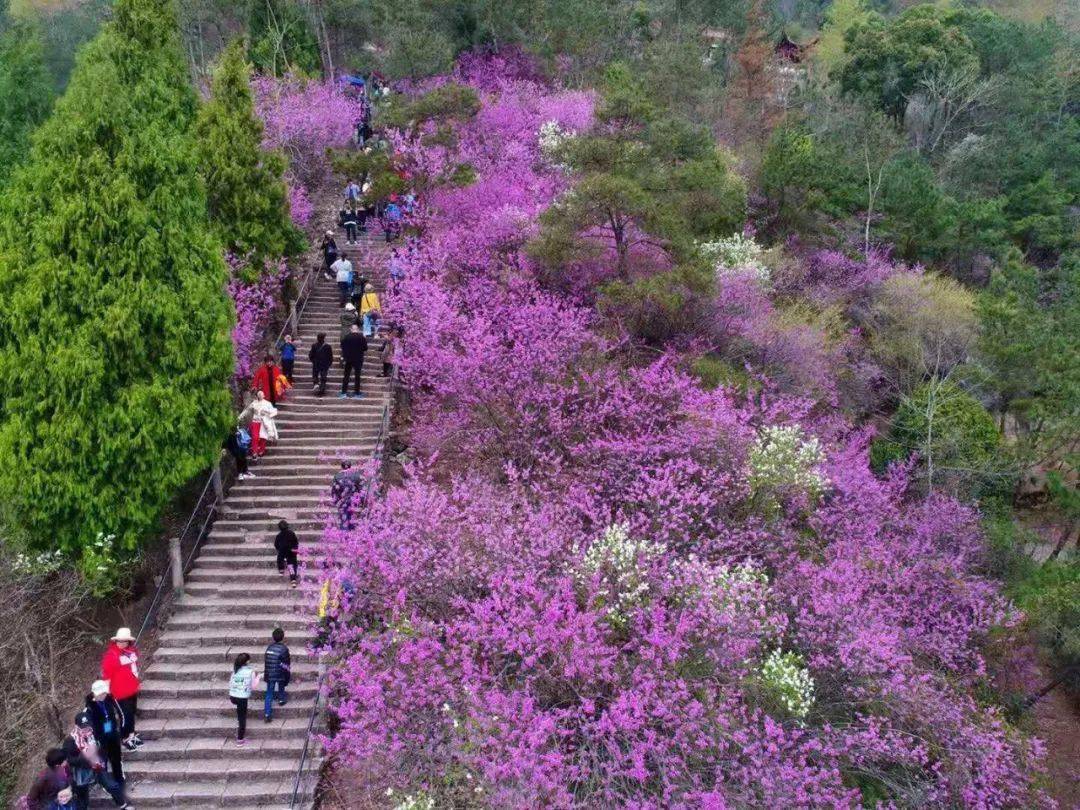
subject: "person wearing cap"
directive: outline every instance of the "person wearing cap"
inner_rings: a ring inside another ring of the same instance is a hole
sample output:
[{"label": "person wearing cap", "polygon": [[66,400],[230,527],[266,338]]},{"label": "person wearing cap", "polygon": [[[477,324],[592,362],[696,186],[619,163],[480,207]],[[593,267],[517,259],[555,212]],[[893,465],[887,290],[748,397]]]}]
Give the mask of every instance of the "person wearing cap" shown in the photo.
[{"label": "person wearing cap", "polygon": [[119,703],[110,692],[109,682],[99,679],[92,684],[90,693],[85,697],[85,710],[89,717],[95,740],[102,755],[109,763],[113,779],[122,785],[125,781],[122,764],[122,730],[125,724],[125,715]]},{"label": "person wearing cap", "polygon": [[135,731],[138,694],[140,690],[141,682],[138,665],[139,655],[130,628],[120,627],[103,656],[101,663],[101,678],[108,682],[108,690],[119,705],[124,715],[124,722],[121,732],[124,747],[131,752],[143,743]]},{"label": "person wearing cap", "polygon": [[88,810],[89,806],[91,787],[95,784],[100,785],[112,799],[115,805],[122,810],[134,810],[132,805],[126,801],[123,785],[116,781],[108,772],[97,742],[89,713],[84,710],[75,716],[73,729],[62,743],[62,748],[67,758],[67,765],[74,797],[74,806],[80,810]]}]

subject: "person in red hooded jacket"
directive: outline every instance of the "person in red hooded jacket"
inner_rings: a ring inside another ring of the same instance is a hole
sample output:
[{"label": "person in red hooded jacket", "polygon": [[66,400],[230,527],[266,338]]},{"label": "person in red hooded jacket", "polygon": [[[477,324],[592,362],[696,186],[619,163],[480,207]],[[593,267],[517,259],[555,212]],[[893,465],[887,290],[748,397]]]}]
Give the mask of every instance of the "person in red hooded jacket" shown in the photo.
[{"label": "person in red hooded jacket", "polygon": [[135,640],[129,628],[121,627],[112,639],[102,658],[101,667],[102,680],[108,681],[110,692],[121,708],[124,719],[121,735],[123,747],[132,752],[143,743],[135,731],[137,700],[141,682],[138,665],[139,655],[135,645]]},{"label": "person in red hooded jacket", "polygon": [[253,376],[252,388],[263,393],[270,403],[276,405],[278,390],[278,379],[283,372],[274,364],[272,355],[266,354],[263,360],[263,364],[258,367]]}]

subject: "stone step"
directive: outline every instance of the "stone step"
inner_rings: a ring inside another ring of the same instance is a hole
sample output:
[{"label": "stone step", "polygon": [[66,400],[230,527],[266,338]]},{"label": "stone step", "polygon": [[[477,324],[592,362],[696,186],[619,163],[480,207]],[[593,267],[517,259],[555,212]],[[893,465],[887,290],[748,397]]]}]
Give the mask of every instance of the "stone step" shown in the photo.
[{"label": "stone step", "polygon": [[[235,706],[229,701],[227,690],[214,697],[184,698],[152,698],[140,699],[138,708],[139,726],[145,721],[155,719],[170,720],[180,718],[185,720],[225,718],[235,723]],[[290,697],[286,706],[275,705],[273,711],[274,719],[305,719],[310,717],[314,702],[313,693],[306,696]],[[252,703],[261,703],[263,699],[263,692],[261,688],[252,695]],[[251,711],[255,707],[248,705],[252,715],[249,719],[257,719],[260,725],[266,725],[260,716]]]},{"label": "stone step", "polygon": [[[185,591],[193,596],[206,595],[216,595],[222,599],[245,596],[255,596],[268,600],[279,599],[287,604],[294,600],[289,598],[290,594],[301,592],[301,588],[291,589],[286,582],[272,580],[267,582],[243,581],[235,579],[231,581],[217,581],[210,578],[185,583]],[[303,578],[314,578],[314,573],[300,572]],[[280,580],[275,573],[274,578]]]},{"label": "stone step", "polygon": [[[222,627],[218,626],[206,626],[199,628],[168,629],[162,632],[159,642],[170,647],[213,647],[243,645],[253,648],[245,651],[255,658],[257,653],[261,655],[266,646],[272,642],[270,636],[273,629],[278,626],[274,623],[268,623],[259,628],[239,626]],[[314,641],[314,634],[308,626],[286,631],[286,641],[292,653],[292,647],[305,648]]]},{"label": "stone step", "polygon": [[[231,660],[210,662],[184,663],[154,660],[147,670],[148,677],[161,681],[201,681],[219,676],[223,671],[227,673],[231,667]],[[317,677],[318,665],[314,663],[296,661],[295,656],[292,668],[292,678],[294,683],[314,682]],[[234,653],[233,657],[243,651],[238,649]]]},{"label": "stone step", "polygon": [[295,632],[309,629],[314,619],[309,613],[287,610],[266,611],[254,614],[210,609],[186,609],[171,616],[168,623],[169,628],[168,633],[174,630],[229,628],[235,631],[246,629],[258,630],[265,633],[267,628],[282,627],[291,639]]},{"label": "stone step", "polygon": [[[221,766],[221,758],[195,759],[188,760],[174,758],[149,762],[132,761],[127,768],[128,777],[144,777],[149,781],[160,782],[197,781],[205,779],[207,774],[212,773]],[[228,768],[229,782],[263,780],[270,778],[295,778],[300,752],[296,751],[296,757],[246,756],[229,757]],[[317,758],[305,764],[305,771],[316,774],[320,763]],[[234,753],[245,754],[249,745],[240,747],[230,743]]]},{"label": "stone step", "polygon": [[[169,738],[204,738],[209,737],[234,738],[236,728],[235,708],[225,699],[225,707],[232,710],[231,718],[225,713],[219,716],[206,716],[140,717],[137,726],[138,734],[149,743],[137,752],[128,756],[150,758],[153,748],[149,741]],[[288,739],[292,737],[304,739],[310,718],[310,705],[309,714],[302,717],[278,715],[277,710],[283,707],[275,707],[275,715],[270,723],[264,723],[261,717],[255,718],[257,722],[249,722],[246,736],[255,739]],[[140,716],[142,708],[140,701]]]},{"label": "stone step", "polygon": [[[140,687],[140,707],[144,699],[170,699],[179,700],[199,698],[210,699],[218,698],[228,694],[230,670],[226,669],[216,680],[149,680],[143,681]],[[315,678],[290,684],[288,691],[290,698],[313,698],[318,688]],[[260,687],[253,691],[252,706],[256,699],[263,700],[264,691]]]},{"label": "stone step", "polygon": [[[233,779],[226,774],[197,782],[167,782],[149,778],[134,783],[127,792],[132,804],[138,807],[221,807],[238,808],[242,807],[263,808],[271,806],[284,808],[289,807],[293,791],[293,777],[272,776],[264,779]],[[317,776],[310,776],[303,782],[302,797],[308,802],[313,795],[317,780]],[[109,807],[108,799],[95,799],[94,807]]]},{"label": "stone step", "polygon": [[[220,737],[167,737],[156,740],[150,748],[144,747],[132,757],[125,759],[125,768],[131,772],[136,768],[141,770],[158,763],[195,759],[202,760],[206,767],[205,773],[212,772],[215,760],[231,760],[218,766],[227,769],[233,760],[291,757],[295,774],[304,744],[304,736],[295,739],[251,738],[244,747],[236,747],[234,733]],[[321,757],[321,747],[313,739],[309,747],[309,756],[314,752]],[[253,718],[262,723],[261,717]],[[249,727],[253,725],[249,717]],[[249,712],[253,709],[249,703]]]},{"label": "stone step", "polygon": [[[231,666],[235,656],[242,652],[254,653],[250,644],[234,645],[186,647],[160,647],[153,653],[152,660],[154,664],[213,664]],[[292,660],[298,664],[312,663],[315,659],[304,648],[290,649]]]}]

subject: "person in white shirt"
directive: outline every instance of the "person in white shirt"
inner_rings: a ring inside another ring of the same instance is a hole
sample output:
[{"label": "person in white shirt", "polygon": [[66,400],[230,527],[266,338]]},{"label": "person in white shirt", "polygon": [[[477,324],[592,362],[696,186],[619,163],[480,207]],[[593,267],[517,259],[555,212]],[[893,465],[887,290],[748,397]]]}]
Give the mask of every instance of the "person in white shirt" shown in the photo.
[{"label": "person in white shirt", "polygon": [[235,658],[233,672],[230,679],[229,692],[230,701],[236,706],[238,726],[236,745],[242,747],[245,743],[246,725],[248,702],[254,689],[260,677],[250,665],[250,654],[242,653]]},{"label": "person in white shirt", "polygon": [[339,289],[340,307],[344,307],[350,296],[353,279],[353,266],[344,253],[331,265],[331,270],[334,274]]}]

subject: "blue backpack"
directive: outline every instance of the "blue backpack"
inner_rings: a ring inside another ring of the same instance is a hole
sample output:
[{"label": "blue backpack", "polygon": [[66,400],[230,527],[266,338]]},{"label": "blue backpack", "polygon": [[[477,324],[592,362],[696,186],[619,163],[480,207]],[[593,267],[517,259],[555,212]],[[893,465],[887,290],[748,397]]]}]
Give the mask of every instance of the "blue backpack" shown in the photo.
[{"label": "blue backpack", "polygon": [[237,443],[241,450],[246,451],[250,449],[252,441],[250,433],[244,428],[237,428]]}]

